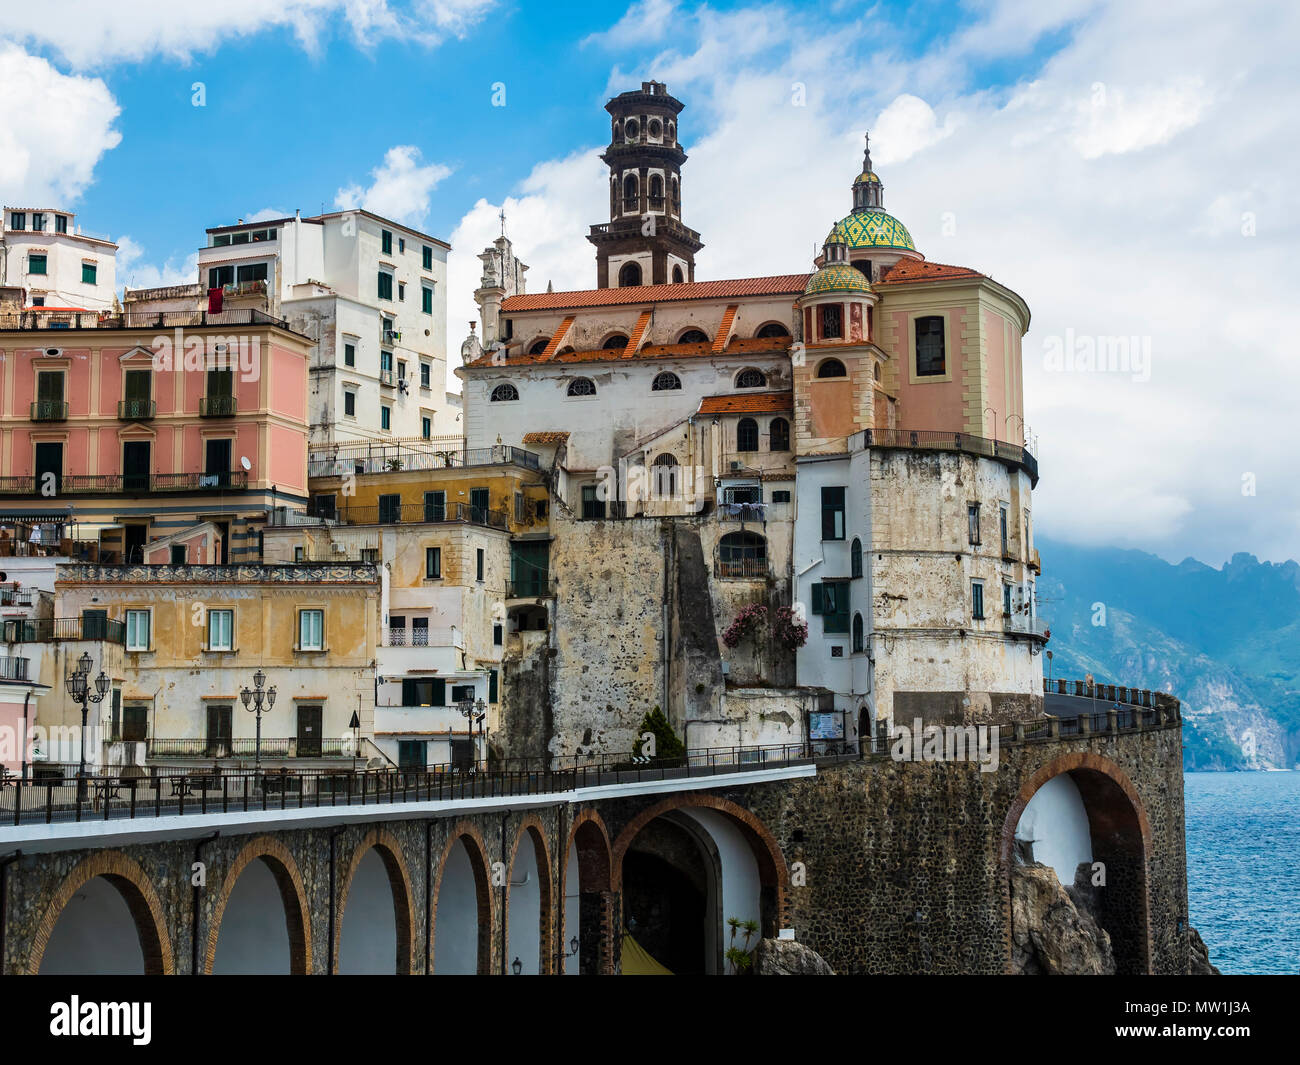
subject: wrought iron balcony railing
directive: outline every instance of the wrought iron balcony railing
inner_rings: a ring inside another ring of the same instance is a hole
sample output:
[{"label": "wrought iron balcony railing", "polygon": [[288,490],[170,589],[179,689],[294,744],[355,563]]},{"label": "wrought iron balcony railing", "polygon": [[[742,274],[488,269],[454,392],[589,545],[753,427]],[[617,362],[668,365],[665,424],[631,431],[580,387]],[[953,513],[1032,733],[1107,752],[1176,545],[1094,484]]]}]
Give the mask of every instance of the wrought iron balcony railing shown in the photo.
[{"label": "wrought iron balcony railing", "polygon": [[74,641],[105,641],[120,644],[125,644],[125,622],[121,620],[91,616],[79,618],[4,619],[3,624],[3,638],[5,643],[40,643]]},{"label": "wrought iron balcony railing", "polygon": [[227,417],[234,416],[237,412],[237,405],[235,397],[227,395],[204,396],[200,400],[200,417]]},{"label": "wrought iron balcony railing", "polygon": [[29,679],[30,660],[26,657],[0,656],[0,679],[12,681],[24,681]]},{"label": "wrought iron balcony railing", "polygon": [[[151,759],[166,758],[253,758],[259,753],[255,737],[155,738],[146,740],[146,757]],[[349,757],[354,752],[350,738],[326,737],[310,740],[299,737],[262,737],[260,745],[260,756],[264,759],[289,758],[326,758]]]},{"label": "wrought iron balcony railing", "polygon": [[[248,472],[242,470],[198,473],[138,473],[103,475],[61,475],[56,478],[58,495],[142,494],[151,493],[227,490],[247,488]],[[29,475],[0,477],[0,494],[32,496],[44,495],[42,477]]]},{"label": "wrought iron balcony railing", "polygon": [[508,581],[506,595],[507,599],[555,597],[557,593],[557,582],[553,579],[548,579],[545,575],[540,576]]},{"label": "wrought iron balcony railing", "polygon": [[68,413],[68,405],[66,401],[50,400],[38,400],[31,403],[31,421],[65,421]]},{"label": "wrought iron balcony railing", "polygon": [[156,402],[150,399],[126,399],[118,402],[118,420],[138,421],[152,419],[156,412]]}]

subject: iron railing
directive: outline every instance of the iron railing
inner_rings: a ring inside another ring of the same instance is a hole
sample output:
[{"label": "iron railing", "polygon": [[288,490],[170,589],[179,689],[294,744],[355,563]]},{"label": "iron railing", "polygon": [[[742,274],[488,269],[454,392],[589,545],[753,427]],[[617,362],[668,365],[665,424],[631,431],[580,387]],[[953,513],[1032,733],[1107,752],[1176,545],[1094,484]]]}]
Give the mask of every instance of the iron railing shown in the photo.
[{"label": "iron railing", "polygon": [[118,402],[118,420],[138,421],[152,419],[156,413],[156,402],[150,399],[125,399]]},{"label": "iron railing", "polygon": [[226,395],[201,396],[199,411],[200,417],[231,417],[237,413],[237,403],[234,396]]},{"label": "iron railing", "polygon": [[141,329],[220,328],[265,325],[288,329],[287,321],[255,308],[237,308],[214,313],[205,310],[150,312],[124,312],[117,314],[94,312],[67,313],[36,308],[17,313],[0,314],[0,329],[9,331],[87,329]]},{"label": "iron railing", "polygon": [[[146,740],[146,757],[151,759],[164,758],[253,758],[259,754],[255,737],[183,738],[155,738]],[[330,736],[308,741],[295,737],[262,737],[260,745],[260,758],[332,758],[353,756],[352,741]]]},{"label": "iron railing", "polygon": [[767,559],[734,559],[724,560],[720,558],[715,562],[715,576],[720,579],[766,579],[769,575]]},{"label": "iron railing", "polygon": [[465,503],[453,502],[439,505],[428,503],[406,503],[381,506],[342,506],[316,515],[282,511],[271,511],[269,524],[273,527],[322,524],[371,525],[461,522],[501,529],[508,528],[506,511],[476,507]]},{"label": "iron railing", "polygon": [[[91,475],[67,474],[56,476],[59,495],[140,494],[156,492],[173,492],[242,489],[247,487],[248,473],[242,470],[195,473],[146,473]],[[0,478],[0,494],[23,495],[44,495],[40,476],[24,475],[7,475]]]},{"label": "iron railing", "polygon": [[344,476],[350,474],[392,473],[457,468],[468,466],[513,464],[529,469],[539,469],[539,458],[535,453],[509,445],[499,445],[487,448],[439,447],[435,441],[427,445],[407,444],[383,445],[343,445],[337,448],[315,449],[309,457],[308,476],[313,477]]},{"label": "iron railing", "polygon": [[32,590],[26,589],[0,588],[0,606],[19,607],[29,607],[34,604],[35,594]]},{"label": "iron railing", "polygon": [[51,400],[38,400],[31,403],[30,420],[35,421],[65,421],[68,413],[68,405],[67,401]]},{"label": "iron railing", "polygon": [[15,681],[25,681],[29,679],[30,660],[26,657],[0,656],[0,679]]},{"label": "iron railing", "polygon": [[1035,457],[1026,447],[970,434],[949,432],[900,429],[868,429],[864,431],[866,446],[964,452],[1014,464],[1022,468],[1030,475],[1032,484],[1036,485],[1039,477],[1038,463]]},{"label": "iron railing", "polygon": [[549,579],[544,575],[538,575],[516,580],[507,581],[506,599],[527,598],[555,597],[557,593],[557,582],[553,579]]},{"label": "iron railing", "polygon": [[105,641],[125,645],[125,621],[115,619],[91,616],[75,618],[40,618],[4,619],[2,626],[4,643],[37,643],[75,641]]}]

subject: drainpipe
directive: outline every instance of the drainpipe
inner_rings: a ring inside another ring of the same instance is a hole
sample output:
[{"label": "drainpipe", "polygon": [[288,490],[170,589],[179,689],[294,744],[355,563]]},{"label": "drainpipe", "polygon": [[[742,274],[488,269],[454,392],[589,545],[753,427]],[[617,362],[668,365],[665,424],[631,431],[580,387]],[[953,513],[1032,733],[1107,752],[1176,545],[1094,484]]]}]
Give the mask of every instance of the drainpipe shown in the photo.
[{"label": "drainpipe", "polygon": [[21,850],[17,850],[0,860],[0,975],[5,975],[5,963],[7,899],[7,886],[8,880],[7,867],[22,856]]},{"label": "drainpipe", "polygon": [[[200,886],[194,885],[192,891],[192,918],[191,935],[192,941],[191,964],[191,975],[199,975],[199,924]],[[201,852],[204,847],[217,839],[221,833],[214,831],[211,835],[201,839],[196,843],[194,851],[194,862],[201,863]]]},{"label": "drainpipe", "polygon": [[336,884],[336,840],[345,829],[340,827],[330,833],[329,842],[329,903],[327,975],[335,975],[335,934],[337,915]]}]

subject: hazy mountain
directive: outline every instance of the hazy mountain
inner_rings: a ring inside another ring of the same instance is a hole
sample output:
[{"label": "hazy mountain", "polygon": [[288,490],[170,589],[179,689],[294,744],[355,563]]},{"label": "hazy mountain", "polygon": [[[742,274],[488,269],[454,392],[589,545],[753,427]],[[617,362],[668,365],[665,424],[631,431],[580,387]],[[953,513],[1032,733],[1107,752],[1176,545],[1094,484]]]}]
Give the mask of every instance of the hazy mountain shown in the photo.
[{"label": "hazy mountain", "polygon": [[1187,768],[1294,768],[1300,760],[1300,564],[1260,563],[1253,555],[1237,554],[1220,570],[1188,558],[1176,566],[1139,551],[1074,546],[1040,537],[1037,543],[1044,569],[1038,585],[1039,611],[1051,624],[1052,675],[1073,679],[1092,673],[1099,682],[1165,690],[1181,698],[1186,719],[1184,760]]}]

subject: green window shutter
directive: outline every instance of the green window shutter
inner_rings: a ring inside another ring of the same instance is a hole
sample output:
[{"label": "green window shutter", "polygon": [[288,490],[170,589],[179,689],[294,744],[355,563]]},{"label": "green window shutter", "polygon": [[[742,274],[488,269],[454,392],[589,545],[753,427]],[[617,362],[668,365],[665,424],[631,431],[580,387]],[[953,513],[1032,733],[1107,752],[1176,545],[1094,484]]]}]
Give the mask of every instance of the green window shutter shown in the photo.
[{"label": "green window shutter", "polygon": [[825,608],[824,603],[824,586],[820,583],[814,583],[812,586],[812,605],[811,610],[813,614],[822,614]]},{"label": "green window shutter", "polygon": [[489,695],[488,702],[493,703],[498,703],[498,670],[494,669],[489,671]]},{"label": "green window shutter", "polygon": [[446,682],[444,678],[434,678],[432,682],[433,688],[432,706],[446,706]]},{"label": "green window shutter", "polygon": [[402,706],[412,706],[419,705],[419,695],[416,681],[412,679],[403,679],[402,684]]}]

